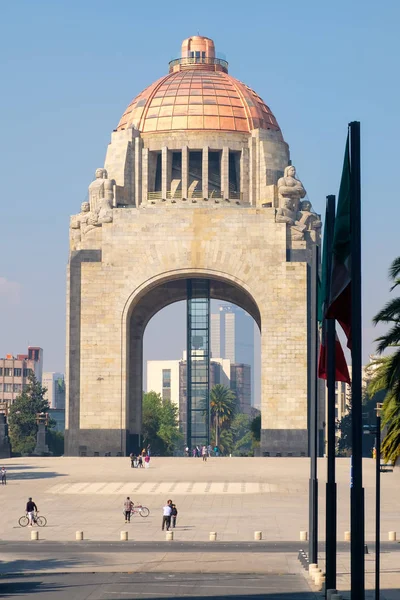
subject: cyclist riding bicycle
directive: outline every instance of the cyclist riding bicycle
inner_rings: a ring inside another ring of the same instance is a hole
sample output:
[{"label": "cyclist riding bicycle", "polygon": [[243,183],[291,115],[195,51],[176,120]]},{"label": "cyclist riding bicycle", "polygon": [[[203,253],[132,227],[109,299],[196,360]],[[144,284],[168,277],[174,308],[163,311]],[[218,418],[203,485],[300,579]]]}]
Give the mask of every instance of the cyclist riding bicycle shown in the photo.
[{"label": "cyclist riding bicycle", "polygon": [[38,512],[38,509],[35,503],[36,502],[33,502],[31,496],[28,500],[26,507],[26,511],[29,521],[29,525],[27,526],[31,527],[34,519],[34,516],[35,512]]}]

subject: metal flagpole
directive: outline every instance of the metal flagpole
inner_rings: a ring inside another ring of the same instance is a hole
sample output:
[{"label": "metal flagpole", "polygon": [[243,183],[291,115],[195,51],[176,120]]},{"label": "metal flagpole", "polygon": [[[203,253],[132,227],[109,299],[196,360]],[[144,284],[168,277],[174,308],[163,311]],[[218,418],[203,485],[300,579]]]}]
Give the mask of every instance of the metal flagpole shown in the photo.
[{"label": "metal flagpole", "polygon": [[350,214],[351,236],[351,318],[352,346],[351,350],[352,362],[352,450],[353,484],[351,491],[351,600],[365,600],[364,525],[365,521],[364,502],[364,490],[362,484],[362,355],[362,327],[361,278],[361,187],[360,164],[360,122],[353,122],[349,124],[350,130]]},{"label": "metal flagpole", "polygon": [[380,473],[381,451],[381,414],[382,404],[377,402],[376,411],[376,516],[375,549],[375,600],[380,600]]},{"label": "metal flagpole", "polygon": [[309,500],[309,564],[318,563],[318,490],[317,467],[318,437],[318,412],[317,408],[318,392],[318,379],[317,375],[318,355],[318,327],[317,323],[318,283],[318,255],[319,247],[315,244],[312,249],[311,265],[310,290],[311,301],[310,312],[311,319],[310,326],[310,371],[309,378],[310,392],[309,396],[310,404],[310,422],[309,439],[310,461]]},{"label": "metal flagpole", "polygon": [[[335,398],[335,383],[336,367],[335,363],[336,329],[334,319],[326,319],[327,368],[327,393],[328,397],[327,404],[327,469],[326,502],[326,589],[336,589],[336,560],[337,538],[337,488],[335,479],[336,425]],[[326,222],[325,227],[327,259],[327,273],[331,274],[332,264],[332,252],[335,222],[335,196],[330,194],[327,198]],[[326,295],[327,300],[330,294],[330,277],[328,277]]]}]

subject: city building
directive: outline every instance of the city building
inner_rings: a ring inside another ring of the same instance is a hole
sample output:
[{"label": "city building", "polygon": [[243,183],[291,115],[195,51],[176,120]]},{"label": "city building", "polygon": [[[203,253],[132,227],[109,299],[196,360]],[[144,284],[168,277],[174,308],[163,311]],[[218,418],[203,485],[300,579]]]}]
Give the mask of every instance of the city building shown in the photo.
[{"label": "city building", "polygon": [[[305,198],[306,191],[291,161],[289,147],[270,108],[256,92],[229,73],[227,61],[217,57],[213,40],[197,35],[183,40],[180,57],[170,62],[168,72],[137,95],[114,126],[104,164],[97,171],[88,191],[88,199],[70,220],[70,246],[67,280],[67,389],[66,454],[92,456],[96,453],[128,454],[139,447],[142,425],[143,365],[143,335],[148,322],[155,314],[173,302],[187,300],[188,340],[188,400],[199,399],[202,375],[194,370],[199,337],[209,366],[210,354],[210,299],[238,306],[252,317],[260,330],[261,393],[261,456],[300,456],[308,453],[310,334],[309,328],[310,268],[313,247],[320,244],[321,221]],[[198,443],[207,442],[207,415],[191,401],[187,414],[188,436],[194,434]],[[251,61],[251,48],[241,48],[242,72]],[[254,364],[235,354],[235,363]],[[146,51],[142,48],[140,60],[146,61]],[[93,90],[93,102],[101,91]]]},{"label": "city building", "polygon": [[49,418],[55,421],[55,425],[54,430],[64,434],[65,430],[65,409],[61,409],[51,408],[49,411]]},{"label": "city building", "polygon": [[220,305],[218,313],[211,315],[211,356],[220,356],[229,360],[233,363],[247,364],[250,368],[251,390],[251,404],[254,404],[253,392],[254,388],[254,320],[248,313],[238,307],[231,305]]},{"label": "city building", "polygon": [[[179,407],[179,419],[181,430],[186,433],[187,409],[187,356],[185,351],[181,360],[153,360],[147,361],[147,379],[146,392],[153,391],[161,395],[162,399],[169,399]],[[241,364],[231,364],[230,359],[211,358],[209,380],[211,389],[217,384],[222,384],[235,392],[237,399],[237,404],[239,412],[251,415],[251,389],[250,366]],[[205,359],[200,355],[197,359],[198,366],[206,366]]]},{"label": "city building", "polygon": [[15,357],[11,354],[7,354],[5,358],[0,358],[0,401],[11,403],[20,395],[27,384],[30,373],[34,373],[37,380],[41,382],[42,378],[43,358],[43,352],[42,348],[29,346],[27,354],[19,354]]},{"label": "city building", "polygon": [[55,372],[43,372],[42,379],[42,385],[46,388],[45,399],[48,400],[51,409],[65,409],[65,389],[64,374]]}]

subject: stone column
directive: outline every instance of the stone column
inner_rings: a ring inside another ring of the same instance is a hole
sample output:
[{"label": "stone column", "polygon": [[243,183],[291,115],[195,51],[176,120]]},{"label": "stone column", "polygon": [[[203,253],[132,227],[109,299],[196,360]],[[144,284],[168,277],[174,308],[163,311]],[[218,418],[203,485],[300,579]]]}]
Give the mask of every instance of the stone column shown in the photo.
[{"label": "stone column", "polygon": [[181,178],[182,198],[187,198],[188,192],[188,185],[189,163],[189,151],[187,146],[182,147],[181,171]]},{"label": "stone column", "polygon": [[140,205],[142,201],[142,142],[141,138],[137,137],[134,140],[135,147],[134,158],[134,172],[135,176],[134,185],[134,201],[136,208]]},{"label": "stone column", "polygon": [[147,204],[148,200],[148,169],[149,151],[147,148],[143,148],[142,151],[142,197],[141,199],[142,203]]},{"label": "stone column", "polygon": [[243,148],[241,153],[240,160],[240,191],[242,195],[243,202],[250,202],[249,181],[249,148]]},{"label": "stone column", "polygon": [[225,146],[222,150],[221,165],[221,189],[223,192],[223,198],[229,198],[229,148]]},{"label": "stone column", "polygon": [[168,150],[168,149],[165,145],[162,149],[162,198],[163,200],[167,198],[167,194],[171,189],[172,167],[172,152]]},{"label": "stone column", "polygon": [[209,147],[203,147],[202,154],[202,188],[203,198],[209,198],[209,188],[208,184],[209,180]]}]

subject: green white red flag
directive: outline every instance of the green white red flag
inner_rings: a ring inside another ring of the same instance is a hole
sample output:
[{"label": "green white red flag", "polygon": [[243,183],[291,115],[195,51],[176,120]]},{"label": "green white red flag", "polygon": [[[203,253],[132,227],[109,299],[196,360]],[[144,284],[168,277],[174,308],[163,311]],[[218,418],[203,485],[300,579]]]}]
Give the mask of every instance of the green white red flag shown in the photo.
[{"label": "green white red flag", "polygon": [[336,214],[332,252],[332,267],[330,285],[330,293],[325,316],[338,321],[347,337],[348,347],[351,348],[352,342],[351,319],[351,232],[350,209],[350,200],[351,172],[349,150],[349,136],[348,134],[346,145],[342,176],[340,186],[337,210]]},{"label": "green white red flag", "polygon": [[[322,326],[318,368],[318,378],[327,380],[328,367],[327,324],[324,316],[326,303],[328,299],[329,287],[328,259],[327,236],[327,229],[328,211],[327,209],[325,220],[325,229],[323,246],[322,269],[322,280],[319,284],[318,295],[318,320]],[[350,384],[350,378],[348,369],[344,354],[337,334],[336,333],[334,353],[335,355],[335,381],[345,382]]]}]

